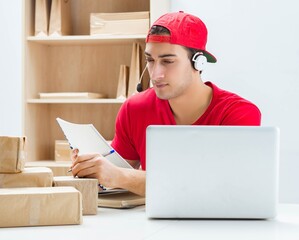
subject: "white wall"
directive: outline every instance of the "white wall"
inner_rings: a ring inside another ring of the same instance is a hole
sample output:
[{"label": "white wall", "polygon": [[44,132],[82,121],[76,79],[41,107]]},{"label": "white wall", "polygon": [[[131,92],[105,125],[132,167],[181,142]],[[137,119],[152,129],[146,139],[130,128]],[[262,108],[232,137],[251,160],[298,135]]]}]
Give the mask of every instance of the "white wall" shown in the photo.
[{"label": "white wall", "polygon": [[297,140],[299,132],[299,101],[297,95],[299,85],[299,2],[295,0],[252,0],[248,1],[230,0],[190,0],[184,1],[172,0],[171,11],[177,11],[181,10],[197,15],[206,23],[209,33],[207,49],[218,58],[218,63],[209,65],[203,75],[204,80],[209,80],[226,89],[237,93],[256,103],[261,110],[263,115],[262,124],[269,126],[278,126],[281,131],[280,193],[280,202],[299,202],[299,160],[299,141]]},{"label": "white wall", "polygon": [[0,91],[0,135],[22,135],[22,130],[21,89],[21,80],[22,76],[21,72],[22,68],[22,46],[21,48],[22,40],[22,32],[21,9],[22,7],[21,0],[12,0],[10,1],[0,1],[0,30],[1,34],[0,43],[0,80],[1,84]]}]

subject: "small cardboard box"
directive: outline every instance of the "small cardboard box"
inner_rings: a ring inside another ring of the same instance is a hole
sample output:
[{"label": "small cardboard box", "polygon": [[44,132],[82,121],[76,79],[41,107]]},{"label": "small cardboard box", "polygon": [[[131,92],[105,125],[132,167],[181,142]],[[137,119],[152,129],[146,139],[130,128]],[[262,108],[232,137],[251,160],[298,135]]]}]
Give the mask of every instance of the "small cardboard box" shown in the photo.
[{"label": "small cardboard box", "polygon": [[4,136],[0,136],[0,173],[17,173],[21,172],[24,168],[26,155],[25,146],[26,141],[26,137],[16,137]]},{"label": "small cardboard box", "polygon": [[26,162],[25,165],[27,167],[47,167],[51,169],[53,173],[53,176],[72,176],[72,173],[67,171],[70,169],[70,168],[72,164],[70,161],[32,161],[30,162]]},{"label": "small cardboard box", "polygon": [[68,142],[69,141],[63,140],[55,140],[55,152],[54,157],[55,161],[71,161],[71,151],[70,146]]},{"label": "small cardboard box", "polygon": [[30,168],[24,168],[24,170],[20,173],[13,174],[9,173],[0,174],[0,188],[9,188],[30,187],[52,187],[53,183],[53,174],[51,170],[51,169],[44,167],[34,167]]},{"label": "small cardboard box", "polygon": [[57,225],[80,224],[82,223],[82,202],[81,193],[73,187],[44,187],[40,188],[0,188],[0,210],[1,214],[0,223],[0,227],[36,226],[47,225]]},{"label": "small cardboard box", "polygon": [[128,34],[147,34],[149,27],[149,12],[122,12],[118,13],[91,13],[90,18],[90,35],[103,34],[123,35]]},{"label": "small cardboard box", "polygon": [[72,186],[76,188],[77,190],[81,192],[82,196],[83,215],[93,215],[97,214],[98,200],[98,181],[97,179],[89,178],[80,178],[68,176],[56,176],[58,177],[54,177],[54,186]]}]

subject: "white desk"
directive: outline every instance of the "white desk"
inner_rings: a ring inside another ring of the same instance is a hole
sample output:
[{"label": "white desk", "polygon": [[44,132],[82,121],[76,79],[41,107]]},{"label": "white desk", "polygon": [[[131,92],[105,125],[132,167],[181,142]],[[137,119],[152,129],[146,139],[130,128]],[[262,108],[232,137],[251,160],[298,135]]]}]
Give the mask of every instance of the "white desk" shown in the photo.
[{"label": "white desk", "polygon": [[254,240],[295,240],[299,240],[299,205],[285,204],[280,204],[277,218],[273,220],[148,220],[145,215],[145,207],[138,207],[133,209],[125,210],[99,208],[98,215],[92,216],[83,216],[83,225],[59,226],[35,227],[5,228],[0,228],[0,240],[16,240],[20,239],[25,240],[57,240],[64,239],[80,240],[97,239],[102,240],[126,239],[133,240],[146,239],[155,240],[159,239],[168,240],[184,239],[188,240],[193,239],[201,239],[208,240],[212,239],[247,240],[247,239]]}]

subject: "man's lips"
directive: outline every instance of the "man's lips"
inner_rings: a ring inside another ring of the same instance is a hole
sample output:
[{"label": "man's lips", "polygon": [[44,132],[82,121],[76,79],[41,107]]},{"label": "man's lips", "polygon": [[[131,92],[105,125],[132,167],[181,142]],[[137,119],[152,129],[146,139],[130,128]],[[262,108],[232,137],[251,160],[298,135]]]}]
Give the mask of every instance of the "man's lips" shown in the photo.
[{"label": "man's lips", "polygon": [[156,83],[154,84],[156,88],[162,88],[168,85],[169,84],[163,83]]}]

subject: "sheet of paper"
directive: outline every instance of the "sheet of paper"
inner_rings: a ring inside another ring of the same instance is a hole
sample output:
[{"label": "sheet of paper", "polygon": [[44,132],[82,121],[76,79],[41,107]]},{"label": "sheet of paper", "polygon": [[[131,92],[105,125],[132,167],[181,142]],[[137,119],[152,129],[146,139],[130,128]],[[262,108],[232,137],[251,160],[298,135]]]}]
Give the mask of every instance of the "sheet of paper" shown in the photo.
[{"label": "sheet of paper", "polygon": [[105,188],[103,189],[102,189],[98,191],[98,195],[101,195],[114,194],[129,192],[128,190],[119,188]]},{"label": "sheet of paper", "polygon": [[[56,119],[62,130],[72,149],[73,148],[79,148],[79,154],[92,153],[99,153],[104,154],[109,152],[113,149],[96,129],[92,124],[77,124],[66,121],[60,118],[56,118]],[[128,168],[132,168],[130,164],[128,164],[115,150],[115,152],[105,157],[114,164],[119,167]]]}]

